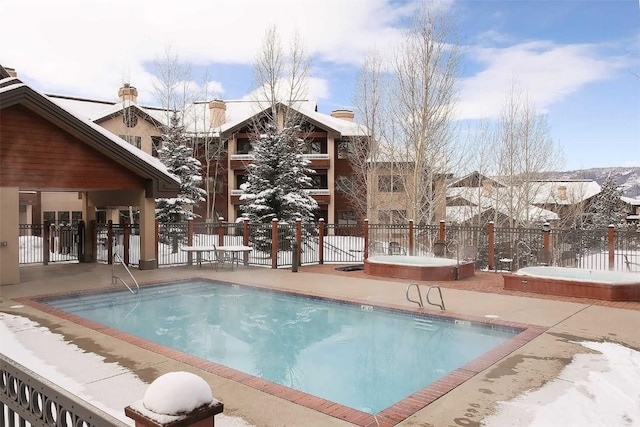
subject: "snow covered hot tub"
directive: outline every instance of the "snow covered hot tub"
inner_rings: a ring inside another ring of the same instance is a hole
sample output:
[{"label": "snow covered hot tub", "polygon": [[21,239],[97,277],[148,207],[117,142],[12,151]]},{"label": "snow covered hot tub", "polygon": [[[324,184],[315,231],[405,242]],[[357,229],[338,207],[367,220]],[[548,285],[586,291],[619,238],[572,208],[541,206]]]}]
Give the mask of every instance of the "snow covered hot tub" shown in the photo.
[{"label": "snow covered hot tub", "polygon": [[504,289],[515,290],[553,295],[579,297],[613,301],[640,301],[640,274],[633,273],[563,267],[543,266],[521,268],[515,274],[503,274],[504,282]]},{"label": "snow covered hot tub", "polygon": [[475,268],[473,262],[458,262],[454,259],[417,256],[377,255],[368,258],[364,260],[364,270],[366,274],[377,276],[425,281],[435,280],[446,281],[450,281],[462,279],[473,276]]}]

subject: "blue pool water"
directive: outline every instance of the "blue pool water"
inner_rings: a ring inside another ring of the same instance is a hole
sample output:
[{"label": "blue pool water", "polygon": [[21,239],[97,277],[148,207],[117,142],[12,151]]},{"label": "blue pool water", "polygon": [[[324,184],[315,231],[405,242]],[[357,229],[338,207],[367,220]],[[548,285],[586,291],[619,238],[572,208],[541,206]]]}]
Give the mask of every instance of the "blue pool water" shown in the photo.
[{"label": "blue pool water", "polygon": [[393,312],[368,306],[360,306],[202,280],[142,288],[137,296],[125,291],[76,296],[72,298],[48,299],[42,302],[64,311],[237,370],[366,412],[377,413],[486,352],[515,335],[515,331],[496,330],[485,326]]}]

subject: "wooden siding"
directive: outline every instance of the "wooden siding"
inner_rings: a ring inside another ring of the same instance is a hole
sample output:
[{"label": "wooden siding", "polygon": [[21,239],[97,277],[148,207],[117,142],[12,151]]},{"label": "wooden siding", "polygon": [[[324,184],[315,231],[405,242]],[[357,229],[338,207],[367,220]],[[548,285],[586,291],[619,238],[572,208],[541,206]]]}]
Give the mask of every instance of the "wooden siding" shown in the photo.
[{"label": "wooden siding", "polygon": [[50,122],[22,106],[17,105],[1,110],[0,118],[0,186],[17,186],[21,189],[42,190],[134,189],[145,189],[145,181],[104,155]]}]

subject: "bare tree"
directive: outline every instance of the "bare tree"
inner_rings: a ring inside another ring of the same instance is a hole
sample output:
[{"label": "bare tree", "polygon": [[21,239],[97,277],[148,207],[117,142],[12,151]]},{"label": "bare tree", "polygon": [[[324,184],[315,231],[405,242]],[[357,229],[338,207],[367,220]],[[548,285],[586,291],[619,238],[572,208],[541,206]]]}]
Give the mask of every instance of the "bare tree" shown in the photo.
[{"label": "bare tree", "polygon": [[440,204],[444,199],[444,177],[449,167],[449,156],[454,134],[452,124],[455,112],[457,74],[461,57],[460,49],[453,38],[455,34],[452,16],[432,12],[423,5],[396,52],[392,67],[393,77],[392,88],[389,93],[393,95],[389,111],[392,129],[388,135],[395,146],[393,151],[400,154],[393,159],[393,172],[404,184],[398,187],[407,203],[407,215],[420,223],[432,223],[436,218],[437,211],[445,208]]},{"label": "bare tree", "polygon": [[539,113],[525,91],[513,84],[504,105],[499,124],[499,145],[496,155],[498,162],[498,173],[504,185],[496,195],[497,202],[502,208],[509,219],[509,226],[528,225],[537,220],[531,207],[535,196],[539,188],[539,180],[543,172],[556,170],[563,165],[564,159],[560,148],[555,145],[551,137],[550,129],[546,116]]},{"label": "bare tree", "polygon": [[186,106],[190,104],[195,100],[195,96],[191,79],[191,68],[189,64],[181,60],[178,54],[174,52],[171,46],[167,46],[162,57],[156,59],[153,64],[154,74],[156,78],[153,83],[153,93],[155,98],[166,113],[165,125],[169,125],[172,112],[177,111],[182,112]]},{"label": "bare tree", "polygon": [[353,174],[349,177],[338,177],[336,184],[336,189],[344,194],[350,205],[356,212],[357,218],[364,218],[370,216],[378,204],[377,179],[377,171],[383,159],[381,155],[384,146],[382,123],[384,115],[385,89],[385,71],[383,67],[383,61],[379,53],[372,52],[367,55],[357,76],[354,100],[356,121],[362,124],[360,133],[346,141],[340,141],[341,155],[346,156],[350,163]]}]

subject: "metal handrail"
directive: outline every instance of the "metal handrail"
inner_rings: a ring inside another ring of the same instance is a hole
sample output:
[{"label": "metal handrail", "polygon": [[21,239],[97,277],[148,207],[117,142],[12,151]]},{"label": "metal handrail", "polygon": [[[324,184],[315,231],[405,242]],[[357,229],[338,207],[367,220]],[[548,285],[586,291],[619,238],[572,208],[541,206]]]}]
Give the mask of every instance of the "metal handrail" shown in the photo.
[{"label": "metal handrail", "polygon": [[[442,295],[441,288],[438,286],[430,286],[428,289],[426,296],[427,303],[431,305],[437,306],[441,308],[441,310],[445,310],[445,306],[444,301]],[[432,289],[434,289],[435,288],[438,290],[441,303],[442,304],[434,303],[430,300],[429,295]]]},{"label": "metal handrail", "polygon": [[[406,292],[406,299],[410,302],[417,303],[420,308],[424,308],[423,300],[420,289],[418,284],[414,283],[407,285]],[[416,287],[419,298],[419,300],[415,300],[411,299],[409,295],[409,291],[412,286]]]},{"label": "metal handrail", "polygon": [[[114,261],[112,264],[112,284],[117,284],[118,280],[133,294],[137,294],[139,291],[139,285],[137,281],[118,253],[114,253]],[[118,259],[121,265],[123,266],[133,281],[136,287],[135,291],[128,285],[126,281],[119,276],[115,276],[115,266]]]}]

